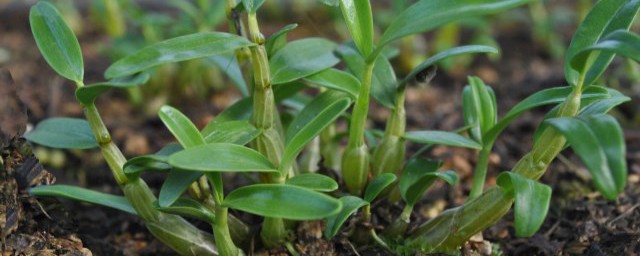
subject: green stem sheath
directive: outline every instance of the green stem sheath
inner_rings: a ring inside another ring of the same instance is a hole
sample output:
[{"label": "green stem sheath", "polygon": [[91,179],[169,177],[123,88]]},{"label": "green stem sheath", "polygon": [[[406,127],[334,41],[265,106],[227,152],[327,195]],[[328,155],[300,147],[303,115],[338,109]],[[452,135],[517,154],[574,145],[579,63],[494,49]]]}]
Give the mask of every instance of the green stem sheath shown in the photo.
[{"label": "green stem sheath", "polygon": [[484,189],[484,185],[486,178],[488,166],[489,159],[491,152],[491,146],[487,147],[483,147],[478,156],[478,160],[475,167],[472,186],[468,199],[469,200],[476,198],[482,194]]},{"label": "green stem sheath", "polygon": [[360,91],[353,110],[349,130],[349,140],[348,145],[343,155],[341,169],[345,183],[350,192],[355,195],[361,195],[362,192],[367,182],[367,176],[369,171],[370,163],[369,149],[365,143],[364,132],[368,113],[372,74],[374,65],[374,61],[366,62],[362,78]]}]

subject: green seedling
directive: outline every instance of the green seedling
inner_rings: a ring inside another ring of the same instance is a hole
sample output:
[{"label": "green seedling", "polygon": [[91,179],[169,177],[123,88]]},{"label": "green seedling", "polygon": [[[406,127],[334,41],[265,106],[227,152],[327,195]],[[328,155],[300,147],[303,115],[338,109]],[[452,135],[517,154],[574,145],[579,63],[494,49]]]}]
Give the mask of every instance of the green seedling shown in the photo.
[{"label": "green seedling", "polygon": [[[527,0],[423,0],[411,5],[398,15],[376,40],[370,1],[326,0],[322,2],[340,8],[353,41],[336,43],[324,38],[305,38],[289,42],[286,35],[297,26],[289,25],[269,37],[262,35],[257,13],[265,0],[224,1],[231,32],[197,32],[154,43],[123,57],[105,71],[106,82],[84,85],[83,59],[77,39],[52,5],[42,1],[32,7],[30,19],[35,40],[44,58],[57,73],[76,83],[76,98],[85,110],[85,119],[53,118],[41,122],[25,137],[33,142],[55,148],[78,149],[99,148],[124,196],[111,195],[64,185],[43,186],[31,189],[33,195],[64,197],[106,206],[134,214],[143,219],[150,233],[181,255],[241,255],[252,252],[249,242],[258,234],[228,209],[264,217],[259,236],[264,247],[286,246],[295,255],[291,230],[297,221],[326,220],[325,238],[329,239],[340,234],[360,244],[379,246],[393,254],[454,253],[472,236],[494,224],[514,206],[516,235],[531,236],[540,228],[549,208],[551,189],[538,181],[554,158],[567,146],[571,146],[592,174],[595,186],[606,199],[614,200],[624,187],[626,178],[625,149],[621,130],[615,119],[605,113],[629,99],[615,90],[594,84],[616,54],[639,61],[640,36],[627,31],[640,6],[638,1],[610,0],[598,2],[577,31],[567,52],[565,70],[568,86],[545,89],[527,97],[499,119],[497,100],[490,87],[478,78],[472,76],[462,94],[465,126],[455,131],[406,130],[405,100],[407,87],[415,82],[424,83],[434,77],[437,63],[455,56],[498,52],[495,48],[481,45],[459,46],[435,54],[416,66],[407,76],[399,79],[388,57],[395,55],[386,48],[396,41],[435,29],[459,19],[496,13],[531,2]],[[231,72],[237,83],[249,84],[240,100],[229,106],[201,130],[178,109],[165,105],[159,108],[158,117],[177,140],[153,154],[126,159],[111,138],[93,101],[112,88],[135,88],[156,76],[149,70],[174,63],[208,60],[220,63],[231,59],[239,65],[250,61],[252,81],[244,81],[247,70],[238,68]],[[469,201],[407,231],[412,211],[435,180],[441,179],[454,186],[458,178],[454,170],[440,170],[441,162],[421,157],[424,151],[434,145],[469,148],[480,151]],[[489,155],[497,138],[512,121],[526,111],[544,105],[555,105],[536,132],[534,147],[511,170],[499,174],[496,187],[484,190]],[[405,209],[380,237],[373,225],[372,207],[375,200],[402,201]],[[391,111],[384,132],[366,128],[370,97]],[[161,172],[167,174],[157,197],[140,177],[143,172]],[[326,165],[338,173],[341,181],[313,172],[305,158],[316,159],[325,158]],[[225,175],[240,174],[250,179],[249,185],[225,184]],[[213,235],[199,230],[184,218],[199,220],[212,225]],[[406,143],[423,144],[423,148],[406,160]],[[208,1],[198,1],[198,8],[180,7],[190,13],[211,8]],[[340,158],[340,140],[346,136],[349,140]],[[340,130],[342,120],[349,122],[348,130]],[[312,91],[315,96],[310,98],[304,91]]]}]

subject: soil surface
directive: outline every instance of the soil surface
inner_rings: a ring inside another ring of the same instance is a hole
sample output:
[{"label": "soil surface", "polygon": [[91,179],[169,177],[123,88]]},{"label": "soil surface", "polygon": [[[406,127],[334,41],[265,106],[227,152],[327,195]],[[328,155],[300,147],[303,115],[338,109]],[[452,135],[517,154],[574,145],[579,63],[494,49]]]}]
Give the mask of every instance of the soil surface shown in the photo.
[{"label": "soil surface", "polygon": [[[29,145],[17,137],[27,128],[46,118],[55,116],[82,117],[82,108],[75,102],[72,83],[59,77],[50,69],[37,50],[28,25],[28,5],[0,2],[0,140],[3,163],[0,184],[3,193],[0,211],[2,234],[2,252],[10,255],[173,255],[172,251],[150,236],[139,218],[115,210],[63,200],[32,198],[24,190],[31,186],[55,182],[59,184],[74,184],[113,194],[121,194],[98,151],[61,151],[37,147],[33,149],[42,159],[35,158]],[[614,86],[634,99],[611,113],[620,119],[625,131],[629,172],[627,187],[615,202],[606,201],[593,187],[588,173],[569,149],[551,166],[541,181],[553,187],[553,196],[549,214],[539,232],[531,238],[517,238],[514,231],[513,214],[509,214],[496,225],[484,232],[484,239],[472,239],[461,251],[466,255],[501,253],[507,255],[638,255],[640,251],[640,120],[640,85],[622,77]],[[438,129],[450,131],[462,126],[460,95],[468,75],[477,75],[494,88],[498,101],[499,113],[503,114],[520,100],[538,90],[564,84],[562,61],[551,57],[544,46],[535,43],[527,21],[516,23],[502,22],[492,30],[502,49],[501,59],[494,61],[482,55],[467,64],[448,71],[440,71],[428,86],[408,87],[407,100],[408,130]],[[156,151],[173,139],[148,105],[158,105],[154,97],[141,106],[133,105],[124,92],[112,90],[98,100],[97,105],[113,137],[128,158]],[[461,179],[459,184],[453,188],[439,181],[415,208],[412,218],[413,225],[433,217],[443,210],[462,204],[470,190],[475,154],[472,150],[435,147],[427,152],[426,156],[445,160],[445,165],[457,171]],[[499,171],[507,170],[531,148],[533,133],[549,108],[542,108],[527,113],[512,123],[496,143],[491,160],[487,186],[493,186]],[[386,255],[390,253],[379,248],[357,246],[340,234],[330,241],[323,239],[323,222],[303,222],[296,228],[296,239],[290,246],[303,255]],[[204,97],[175,99],[172,104],[186,113],[201,128],[226,106],[240,97],[239,91],[232,88],[213,91]],[[101,32],[87,24],[80,39],[85,58],[87,83],[102,80],[102,73],[111,62],[101,51],[113,43]],[[373,209],[373,228],[382,229],[402,211],[402,206],[377,201]],[[328,28],[322,28],[322,18],[306,12],[301,19],[300,34],[336,35]],[[371,112],[371,126],[382,128],[389,112],[374,104]],[[153,189],[161,188],[163,174],[144,176]],[[288,250],[283,248],[269,251],[254,251],[255,255],[288,255]],[[557,28],[563,42],[567,43],[574,27]],[[616,59],[609,75],[617,78],[624,63]],[[261,220],[254,216],[238,215],[249,223],[257,225]],[[420,146],[410,144],[408,154],[415,152]],[[260,248],[255,240],[251,249]],[[197,223],[206,230],[208,225]],[[265,31],[277,30],[276,26]]]}]

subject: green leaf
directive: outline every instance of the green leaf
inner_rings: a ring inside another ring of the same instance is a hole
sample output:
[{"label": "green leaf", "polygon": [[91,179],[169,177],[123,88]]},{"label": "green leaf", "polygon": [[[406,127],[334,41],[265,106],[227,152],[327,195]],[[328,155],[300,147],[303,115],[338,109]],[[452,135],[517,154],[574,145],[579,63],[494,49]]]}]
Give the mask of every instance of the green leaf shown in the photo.
[{"label": "green leaf", "polygon": [[351,100],[346,94],[334,91],[327,91],[318,96],[301,111],[290,124],[286,132],[286,138],[285,149],[280,166],[285,169],[289,167],[294,161],[299,152],[303,149],[305,145],[315,137],[329,125],[335,121],[351,104]]},{"label": "green leaf", "polygon": [[160,118],[165,125],[171,132],[181,145],[185,148],[189,148],[204,144],[206,143],[199,131],[193,123],[183,114],[179,110],[167,105],[163,105],[160,109],[158,114]]},{"label": "green leaf", "polygon": [[253,97],[246,97],[237,101],[230,106],[224,109],[214,120],[205,127],[205,130],[210,130],[209,126],[213,125],[217,125],[219,123],[230,121],[247,120],[251,117],[253,104]]},{"label": "green leaf", "polygon": [[339,199],[342,203],[342,209],[336,214],[331,216],[326,219],[326,228],[324,234],[325,238],[329,239],[333,237],[337,234],[341,227],[351,215],[352,215],[360,208],[365,206],[370,203],[358,197],[352,196],[344,196]]},{"label": "green leaf", "polygon": [[397,178],[395,174],[391,173],[384,173],[379,175],[368,184],[365,190],[364,200],[370,203],[372,203],[382,191],[384,191],[387,187],[395,182]]},{"label": "green leaf", "polygon": [[169,172],[162,185],[159,195],[158,199],[158,203],[160,207],[167,207],[171,205],[182,196],[182,195],[192,183],[200,178],[204,174],[200,172],[196,172],[179,170],[174,169]]},{"label": "green leaf", "polygon": [[240,145],[225,143],[217,143],[213,144],[208,144],[190,148],[181,151],[174,154],[169,157],[169,164],[173,167],[182,170],[209,172],[278,172],[269,160],[258,152],[252,149]]},{"label": "green leaf", "polygon": [[109,79],[117,77],[128,76],[162,64],[178,62],[193,59],[222,54],[234,51],[236,49],[253,45],[250,41],[243,37],[231,34],[219,32],[202,32],[193,34],[177,37],[148,46],[118,61],[109,67],[105,73],[105,77]]},{"label": "green leaf", "polygon": [[[383,56],[379,56],[374,63],[374,68],[371,80],[371,94],[377,102],[390,109],[393,109],[395,105],[396,79],[395,72],[387,58]],[[365,65],[365,60],[357,51],[352,44],[344,44],[338,47],[337,52],[344,61],[350,71],[361,81]]]},{"label": "green leaf", "polygon": [[584,72],[588,65],[589,57],[596,51],[613,54],[616,54],[632,59],[637,62],[640,62],[640,36],[625,30],[616,30],[608,35],[595,45],[586,48],[576,53],[574,57],[571,61],[571,67],[580,73]]},{"label": "green leaf", "polygon": [[215,214],[205,206],[201,203],[195,200],[188,198],[180,198],[171,205],[167,207],[162,207],[156,204],[156,209],[162,212],[173,214],[196,219],[203,221],[207,223],[214,223],[215,219]]},{"label": "green leaf", "polygon": [[324,175],[313,173],[306,173],[291,177],[291,178],[287,179],[286,184],[298,186],[302,187],[316,191],[325,192],[330,192],[338,189],[338,185],[336,181],[329,177]]},{"label": "green leaf", "polygon": [[227,75],[236,87],[241,93],[245,97],[250,95],[248,87],[244,78],[236,57],[235,53],[230,53],[214,56],[209,57],[209,60],[221,70],[227,74]]},{"label": "green leaf", "polygon": [[626,183],[627,169],[625,158],[625,151],[624,140],[620,126],[614,118],[608,115],[594,115],[576,118],[554,118],[546,120],[547,123],[563,134],[575,152],[581,159],[591,174],[596,188],[602,193],[604,197],[610,200],[615,200],[618,194],[623,190]]},{"label": "green leaf", "polygon": [[256,12],[265,1],[266,0],[242,0],[245,10],[250,13],[256,13]]},{"label": "green leaf", "polygon": [[297,28],[298,24],[293,23],[295,24],[290,24],[284,27],[275,33],[273,34],[266,40],[265,45],[266,51],[267,49],[268,56],[272,56],[281,49],[287,44],[287,33],[291,31],[296,28]]},{"label": "green leaf", "polygon": [[291,82],[319,72],[335,65],[340,61],[334,56],[333,52],[336,47],[335,43],[325,39],[319,38],[308,38],[291,42],[286,45],[271,58],[269,62],[270,66],[270,70],[272,77],[272,85],[281,84]]},{"label": "green leaf", "polygon": [[330,6],[336,7],[340,4],[339,0],[319,0],[324,4]]},{"label": "green leaf", "polygon": [[465,125],[472,126],[470,136],[477,141],[482,142],[482,135],[492,128],[497,123],[497,105],[494,92],[489,86],[485,85],[483,81],[476,77],[470,76],[469,78],[469,84],[463,90],[463,110]]},{"label": "green leaf", "polygon": [[[498,136],[508,125],[511,121],[526,111],[539,106],[564,102],[567,97],[572,91],[572,87],[568,86],[563,87],[556,87],[542,90],[528,97],[520,102],[515,106],[485,134],[483,134],[483,142],[484,146],[492,146]],[[582,94],[582,99],[604,99],[610,97],[606,88],[598,86],[589,86]]]},{"label": "green leaf", "polygon": [[124,172],[128,177],[137,177],[141,172],[149,170],[156,170],[167,171],[171,168],[168,163],[168,156],[183,149],[181,145],[177,143],[169,143],[159,151],[153,154],[146,155],[132,158],[127,161],[123,166]]},{"label": "green leaf", "polygon": [[325,218],[333,215],[340,211],[342,204],[339,200],[318,192],[296,186],[279,184],[258,184],[239,188],[229,193],[223,202],[222,206],[239,210],[266,217],[279,218],[294,220],[315,220]]},{"label": "green leaf", "polygon": [[600,114],[605,114],[615,107],[621,104],[626,102],[631,101],[631,98],[624,95],[618,91],[607,87],[607,89],[611,98],[597,100],[583,108],[580,113],[580,116]]},{"label": "green leaf", "polygon": [[52,4],[40,1],[30,9],[29,18],[32,32],[38,48],[49,65],[60,75],[77,83],[82,83],[84,74],[83,60],[79,42],[60,14]]},{"label": "green leaf", "polygon": [[550,187],[518,174],[511,172],[504,172],[498,176],[497,182],[499,186],[508,191],[515,191],[514,215],[516,235],[520,237],[528,237],[533,236],[543,223],[548,211],[552,192]]},{"label": "green leaf", "polygon": [[481,149],[482,147],[479,143],[471,139],[465,137],[456,133],[440,131],[410,131],[405,133],[403,137],[407,140],[418,143],[425,144],[443,145],[476,149]]},{"label": "green leaf", "polygon": [[98,144],[88,122],[84,119],[70,118],[61,118],[50,118],[40,122],[35,128],[24,136],[29,141],[49,147],[65,149],[86,149],[98,147]]},{"label": "green leaf", "polygon": [[350,74],[333,68],[329,68],[316,74],[309,76],[304,79],[307,82],[317,85],[325,87],[330,89],[348,93],[352,99],[356,99],[358,96],[360,88],[360,82],[357,78]]},{"label": "green leaf", "polygon": [[[603,37],[616,30],[621,29],[628,30],[640,6],[640,1],[616,0],[610,0],[608,1],[600,1],[596,3],[575,32],[565,57],[565,75],[568,82],[572,85],[576,85],[579,79],[580,73],[572,68],[571,63],[575,56],[583,50],[594,45]],[[615,55],[611,53],[601,53],[589,60],[589,64],[585,71],[581,72],[585,75],[584,85],[590,85],[599,77],[609,64]]]},{"label": "green leaf", "polygon": [[369,0],[340,0],[340,6],[344,18],[347,24],[354,41],[363,56],[366,57],[371,53],[373,46],[373,21],[371,8]]},{"label": "green leaf", "polygon": [[470,45],[466,46],[462,46],[449,49],[438,53],[430,57],[424,61],[412,70],[399,84],[402,85],[406,84],[416,78],[416,76],[425,70],[439,62],[448,58],[454,57],[459,55],[475,53],[492,53],[497,54],[498,50],[494,48],[489,46],[477,45]]},{"label": "green leaf", "polygon": [[244,145],[250,142],[258,136],[261,132],[246,120],[239,120],[241,121],[211,122],[203,129],[201,133],[206,143],[229,143],[241,145]]},{"label": "green leaf", "polygon": [[458,177],[456,173],[450,170],[440,172],[436,171],[442,166],[442,162],[421,158],[412,158],[405,166],[405,168],[399,182],[400,191],[402,197],[408,205],[415,205],[422,197],[425,192],[433,183],[438,178],[442,179],[449,183],[452,186],[457,183]]},{"label": "green leaf", "polygon": [[74,200],[95,204],[112,208],[136,215],[137,213],[125,197],[108,194],[74,186],[62,185],[50,185],[46,186],[39,186],[29,189],[29,193],[34,196],[48,196],[61,197]]},{"label": "green leaf", "polygon": [[81,104],[85,105],[89,105],[93,103],[98,96],[112,88],[126,88],[130,87],[137,86],[144,84],[148,81],[150,77],[148,73],[144,73],[134,77],[122,78],[115,79],[110,81],[97,83],[77,88],[75,94],[76,94],[76,98]]},{"label": "green leaf", "polygon": [[386,45],[396,40],[408,35],[426,32],[439,27],[447,23],[466,18],[497,13],[532,1],[530,0],[421,0],[414,4],[398,15],[395,19],[385,31],[381,38],[378,46],[372,56],[376,56]]}]

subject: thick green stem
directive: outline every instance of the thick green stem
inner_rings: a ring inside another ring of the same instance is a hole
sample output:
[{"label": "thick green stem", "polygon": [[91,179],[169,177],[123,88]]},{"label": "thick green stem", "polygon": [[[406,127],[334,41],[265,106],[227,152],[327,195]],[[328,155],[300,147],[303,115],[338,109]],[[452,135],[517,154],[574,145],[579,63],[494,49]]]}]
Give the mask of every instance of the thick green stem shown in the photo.
[{"label": "thick green stem", "polygon": [[491,147],[483,147],[478,156],[478,160],[475,167],[472,186],[469,196],[468,201],[478,197],[483,193],[487,172],[488,167],[489,157],[491,153]]},{"label": "thick green stem", "polygon": [[365,143],[364,132],[368,115],[369,101],[371,86],[371,81],[374,64],[375,63],[371,61],[366,63],[362,79],[360,91],[353,110],[349,130],[349,140],[348,145],[343,155],[341,169],[345,183],[352,194],[357,195],[361,194],[367,182],[367,177],[370,165],[369,160],[369,149]]},{"label": "thick green stem", "polygon": [[244,255],[244,253],[239,249],[234,244],[229,231],[228,220],[228,208],[224,207],[216,206],[215,215],[215,222],[213,226],[213,230],[214,236],[219,253],[222,256],[231,256]]},{"label": "thick green stem", "polygon": [[[267,53],[264,45],[264,38],[259,29],[257,18],[255,13],[249,13],[248,18],[250,37],[253,42],[258,45],[250,47],[253,65],[254,77],[253,112],[252,121],[255,127],[263,131],[254,141],[254,146],[256,150],[267,157],[275,167],[279,167],[282,157],[284,149],[284,143],[282,138],[282,134],[278,129],[280,120],[275,118],[277,111],[271,83],[270,72]],[[282,219],[272,218],[265,218],[261,235],[262,239],[266,246],[273,247],[280,245],[287,240],[287,232]],[[283,170],[281,173],[272,175],[267,182],[279,183],[283,183],[289,170]]]}]

